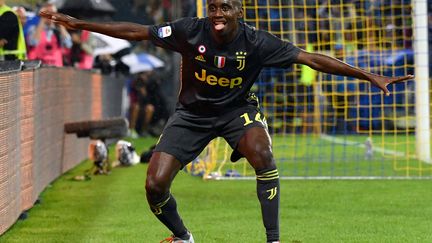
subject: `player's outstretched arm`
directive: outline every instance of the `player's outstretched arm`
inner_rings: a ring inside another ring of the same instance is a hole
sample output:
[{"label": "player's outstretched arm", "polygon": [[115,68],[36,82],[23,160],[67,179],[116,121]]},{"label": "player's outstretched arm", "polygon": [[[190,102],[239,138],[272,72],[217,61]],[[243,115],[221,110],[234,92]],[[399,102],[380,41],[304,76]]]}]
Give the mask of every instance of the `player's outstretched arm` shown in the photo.
[{"label": "player's outstretched arm", "polygon": [[321,54],[315,53],[310,53],[305,51],[301,51],[298,56],[296,62],[300,64],[304,64],[318,71],[327,73],[337,75],[347,76],[369,81],[374,85],[382,90],[386,95],[391,95],[386,86],[393,83],[402,82],[414,78],[414,76],[410,75],[398,77],[388,77],[375,74],[366,71],[359,68],[354,67],[335,58]]},{"label": "player's outstretched arm", "polygon": [[42,11],[38,13],[41,17],[52,20],[55,23],[63,26],[69,29],[79,29],[86,30],[103,34],[118,38],[134,41],[146,40],[149,39],[149,27],[145,25],[127,22],[111,22],[101,23],[93,22],[77,19],[73,17],[60,13],[50,12],[46,11]]}]

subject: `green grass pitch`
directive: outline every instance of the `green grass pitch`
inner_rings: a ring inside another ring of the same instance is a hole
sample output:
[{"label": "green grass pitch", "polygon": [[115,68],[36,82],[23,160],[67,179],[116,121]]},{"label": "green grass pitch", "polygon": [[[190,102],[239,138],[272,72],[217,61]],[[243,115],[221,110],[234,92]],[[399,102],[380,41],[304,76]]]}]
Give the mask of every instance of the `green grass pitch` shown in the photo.
[{"label": "green grass pitch", "polygon": [[[432,215],[432,205],[431,180],[282,180],[281,185],[281,213],[280,222],[281,242],[432,242],[432,221],[429,216]],[[154,217],[146,203],[144,185],[147,165],[143,164],[127,168],[115,168],[110,176],[95,176],[89,181],[72,181],[72,177],[80,174],[91,165],[86,161],[56,180],[40,195],[41,203],[34,206],[28,213],[28,219],[18,222],[0,237],[0,242],[102,242],[158,242],[168,236],[169,232]],[[194,235],[196,242],[200,243],[225,242],[265,242],[264,232],[253,180],[241,181],[204,181],[200,178],[180,172],[173,184],[172,191],[177,200],[179,209],[185,223]],[[133,141],[139,152],[144,150],[155,141],[147,139]]]}]

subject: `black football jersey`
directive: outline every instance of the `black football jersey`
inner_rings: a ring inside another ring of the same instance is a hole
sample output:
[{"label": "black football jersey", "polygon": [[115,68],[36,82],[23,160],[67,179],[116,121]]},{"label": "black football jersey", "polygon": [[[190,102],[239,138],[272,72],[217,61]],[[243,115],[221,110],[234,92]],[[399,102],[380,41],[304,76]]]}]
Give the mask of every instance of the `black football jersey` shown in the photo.
[{"label": "black football jersey", "polygon": [[272,67],[287,68],[294,62],[300,50],[290,42],[284,41],[265,31],[258,30],[242,22],[236,37],[229,43],[218,45],[211,37],[210,21],[206,18],[182,18],[174,22],[152,26],[150,32],[151,40],[155,45],[178,52],[182,55],[181,80],[181,89],[179,95],[179,101],[182,106],[196,110],[211,111],[231,109],[246,102],[250,89],[260,73],[263,67]]}]

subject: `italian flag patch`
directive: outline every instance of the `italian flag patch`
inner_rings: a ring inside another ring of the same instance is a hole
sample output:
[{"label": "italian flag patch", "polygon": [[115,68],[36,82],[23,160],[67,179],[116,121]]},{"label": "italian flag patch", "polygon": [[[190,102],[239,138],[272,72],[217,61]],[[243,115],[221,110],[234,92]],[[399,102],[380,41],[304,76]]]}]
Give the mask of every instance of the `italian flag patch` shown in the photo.
[{"label": "italian flag patch", "polygon": [[225,66],[226,58],[223,56],[215,56],[214,61],[215,66],[219,68],[223,68]]}]

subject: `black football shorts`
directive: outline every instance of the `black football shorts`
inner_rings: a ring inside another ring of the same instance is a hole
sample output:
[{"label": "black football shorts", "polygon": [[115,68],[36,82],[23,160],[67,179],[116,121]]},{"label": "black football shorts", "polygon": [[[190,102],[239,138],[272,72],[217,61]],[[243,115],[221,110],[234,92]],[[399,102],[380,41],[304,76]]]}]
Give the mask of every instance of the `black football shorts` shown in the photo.
[{"label": "black football shorts", "polygon": [[220,113],[214,116],[210,115],[203,116],[190,112],[185,109],[176,109],[175,113],[169,119],[159,139],[154,151],[159,152],[165,152],[173,156],[177,159],[185,166],[199,155],[208,144],[212,140],[217,137],[223,137],[234,150],[230,158],[234,162],[244,156],[236,150],[238,142],[245,132],[252,127],[261,127],[267,130],[267,123],[258,106],[247,104],[243,106],[230,111],[226,113]]}]

